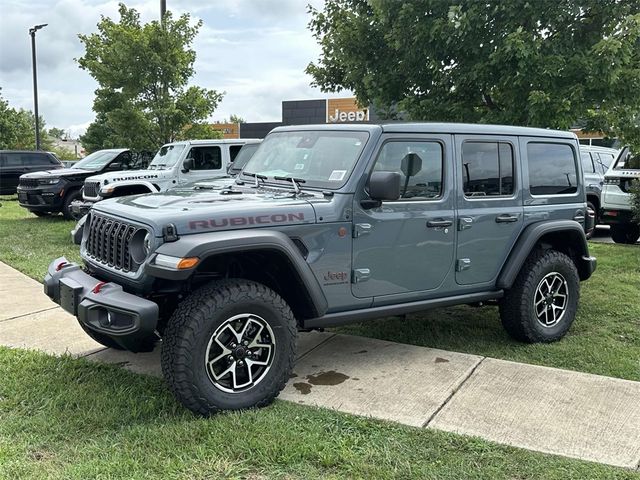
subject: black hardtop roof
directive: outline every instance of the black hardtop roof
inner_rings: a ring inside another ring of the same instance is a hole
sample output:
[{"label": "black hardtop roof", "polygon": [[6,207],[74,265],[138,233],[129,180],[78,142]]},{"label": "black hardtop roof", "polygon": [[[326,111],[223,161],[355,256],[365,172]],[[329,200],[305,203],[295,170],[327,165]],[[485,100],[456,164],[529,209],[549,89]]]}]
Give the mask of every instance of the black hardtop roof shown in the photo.
[{"label": "black hardtop roof", "polygon": [[0,150],[0,153],[35,153],[46,154],[50,154],[53,152],[50,152],[42,150]]},{"label": "black hardtop roof", "polygon": [[413,122],[407,123],[397,122],[399,123],[368,124],[358,123],[284,126],[275,128],[272,132],[309,130],[368,131],[380,130],[387,133],[436,133],[459,134],[475,134],[542,137],[547,137],[573,139],[577,138],[573,132],[538,128],[502,125],[450,123]]}]

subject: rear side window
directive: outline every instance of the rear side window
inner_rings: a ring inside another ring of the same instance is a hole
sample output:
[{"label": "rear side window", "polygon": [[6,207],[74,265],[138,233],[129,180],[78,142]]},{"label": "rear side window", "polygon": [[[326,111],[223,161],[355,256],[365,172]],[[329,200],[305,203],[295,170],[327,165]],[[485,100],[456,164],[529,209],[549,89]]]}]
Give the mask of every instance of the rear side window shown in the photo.
[{"label": "rear side window", "polygon": [[465,197],[510,196],[514,193],[513,172],[514,155],[512,147],[509,143],[497,142],[477,142],[469,141],[462,144],[463,184]]},{"label": "rear side window", "polygon": [[23,166],[22,154],[10,153],[9,154],[5,154],[3,157],[3,161],[2,166],[9,167],[19,167]]},{"label": "rear side window", "polygon": [[571,194],[577,192],[577,177],[576,164],[572,147],[568,144],[532,142],[527,145],[528,167],[531,195],[548,195]]},{"label": "rear side window", "polygon": [[583,171],[585,173],[593,173],[595,172],[594,167],[591,156],[592,155],[588,152],[581,152],[581,159]]}]

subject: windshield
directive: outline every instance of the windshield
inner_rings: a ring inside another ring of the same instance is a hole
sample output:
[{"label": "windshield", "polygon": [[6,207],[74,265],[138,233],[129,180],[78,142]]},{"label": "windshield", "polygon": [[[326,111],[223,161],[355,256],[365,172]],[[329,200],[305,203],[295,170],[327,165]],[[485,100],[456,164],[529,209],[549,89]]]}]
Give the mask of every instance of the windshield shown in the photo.
[{"label": "windshield", "polygon": [[627,145],[621,152],[618,157],[614,166],[614,170],[631,169],[640,169],[640,155],[632,153],[631,149]]},{"label": "windshield", "polygon": [[318,187],[332,189],[340,188],[346,182],[369,136],[367,132],[361,131],[302,131],[280,132],[269,134],[242,171],[248,174],[255,174],[269,178],[278,177],[291,177],[304,181],[304,186]]},{"label": "windshield", "polygon": [[179,159],[185,147],[184,143],[175,145],[166,145],[160,148],[149,165],[149,169],[165,169],[174,166]]},{"label": "windshield", "polygon": [[236,157],[230,167],[229,171],[236,173],[241,171],[248,162],[250,160],[260,144],[247,144],[242,147],[239,151]]},{"label": "windshield", "polygon": [[100,170],[112,160],[122,152],[117,152],[105,150],[99,150],[87,156],[83,159],[75,163],[71,168],[74,169],[79,169],[92,171],[96,171]]}]

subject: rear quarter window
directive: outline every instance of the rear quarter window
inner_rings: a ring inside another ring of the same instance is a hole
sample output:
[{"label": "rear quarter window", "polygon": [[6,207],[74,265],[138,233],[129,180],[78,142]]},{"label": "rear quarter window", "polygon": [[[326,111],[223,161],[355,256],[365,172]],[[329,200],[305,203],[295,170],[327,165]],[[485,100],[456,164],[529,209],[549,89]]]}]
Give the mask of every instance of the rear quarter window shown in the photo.
[{"label": "rear quarter window", "polygon": [[572,194],[577,192],[578,180],[576,163],[573,149],[570,144],[538,142],[530,142],[527,146],[528,168],[531,195],[555,195]]}]

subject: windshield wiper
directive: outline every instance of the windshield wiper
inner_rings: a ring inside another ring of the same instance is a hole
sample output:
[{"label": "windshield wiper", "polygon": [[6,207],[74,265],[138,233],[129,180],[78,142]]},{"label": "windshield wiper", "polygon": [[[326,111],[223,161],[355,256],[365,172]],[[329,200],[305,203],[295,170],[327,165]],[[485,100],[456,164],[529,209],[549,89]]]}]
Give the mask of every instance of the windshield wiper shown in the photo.
[{"label": "windshield wiper", "polygon": [[267,178],[267,176],[255,173],[249,172],[242,172],[243,175],[254,177],[255,181],[255,185],[254,183],[255,188],[259,188],[259,184],[258,180],[262,180],[264,184],[264,182]]},{"label": "windshield wiper", "polygon": [[300,193],[300,185],[298,184],[305,183],[307,181],[303,179],[290,176],[275,176],[273,177],[275,180],[284,181],[290,181],[294,187],[294,191],[296,195]]}]

